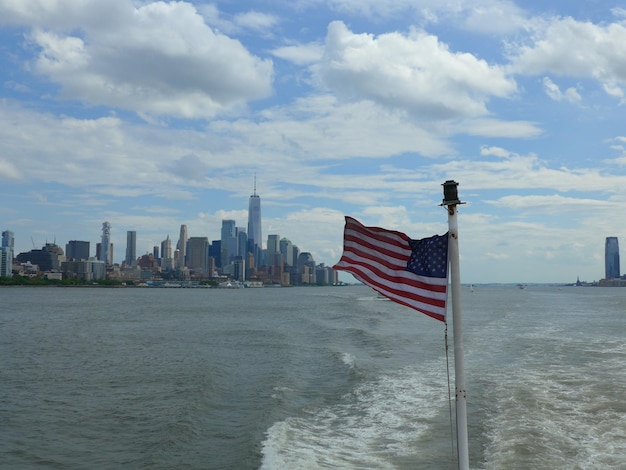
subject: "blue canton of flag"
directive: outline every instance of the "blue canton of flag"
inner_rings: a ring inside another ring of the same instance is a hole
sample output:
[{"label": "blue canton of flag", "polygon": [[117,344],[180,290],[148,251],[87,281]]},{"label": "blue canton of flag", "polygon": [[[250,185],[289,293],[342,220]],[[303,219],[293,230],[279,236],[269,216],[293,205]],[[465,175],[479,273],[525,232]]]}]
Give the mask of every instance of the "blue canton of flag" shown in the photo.
[{"label": "blue canton of flag", "polygon": [[412,252],[406,270],[419,276],[423,276],[441,278],[447,278],[448,254],[448,234],[444,234],[418,240],[409,239],[409,244]]}]

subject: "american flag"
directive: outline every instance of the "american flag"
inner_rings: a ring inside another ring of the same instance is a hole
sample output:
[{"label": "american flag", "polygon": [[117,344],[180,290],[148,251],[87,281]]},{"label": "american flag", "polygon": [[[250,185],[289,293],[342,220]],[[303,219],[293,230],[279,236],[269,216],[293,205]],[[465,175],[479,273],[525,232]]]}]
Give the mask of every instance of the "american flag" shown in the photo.
[{"label": "american flag", "polygon": [[403,233],[376,227],[366,227],[354,218],[345,216],[344,247],[342,257],[332,269],[350,272],[357,279],[391,300],[419,311],[445,323],[447,294],[448,244],[448,234],[417,240],[413,240]]}]

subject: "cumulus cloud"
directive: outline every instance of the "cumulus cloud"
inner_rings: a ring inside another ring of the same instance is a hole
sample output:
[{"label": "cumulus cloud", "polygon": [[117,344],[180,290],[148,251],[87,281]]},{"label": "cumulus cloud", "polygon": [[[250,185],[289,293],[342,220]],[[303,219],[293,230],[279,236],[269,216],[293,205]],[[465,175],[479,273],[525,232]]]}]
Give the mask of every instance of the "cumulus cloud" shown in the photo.
[{"label": "cumulus cloud", "polygon": [[280,23],[280,19],[274,15],[252,10],[236,14],[231,16],[223,15],[215,4],[198,4],[196,7],[207,23],[219,30],[227,34],[244,33],[250,33],[259,34],[265,36],[271,36],[276,26]]},{"label": "cumulus cloud", "polygon": [[[581,22],[569,17],[567,18],[557,18],[535,29],[531,44],[518,47],[512,54],[512,70],[518,73],[534,75],[549,73],[557,75],[591,78],[599,82],[607,94],[623,99],[626,81],[626,26],[622,23],[612,23],[605,25],[599,25],[589,22]],[[545,91],[551,92],[550,88]],[[571,94],[575,100],[575,95]]]},{"label": "cumulus cloud", "polygon": [[406,110],[414,116],[431,119],[446,119],[487,115],[487,102],[492,97],[506,98],[516,92],[516,83],[497,65],[491,65],[469,53],[453,52],[434,36],[414,30],[409,36],[398,33],[388,33],[377,36],[369,34],[357,34],[350,31],[344,23],[337,21],[329,24],[324,56],[319,64],[313,67],[314,77],[319,86],[326,87],[345,99],[360,100],[370,100],[393,108]]},{"label": "cumulus cloud", "polygon": [[186,180],[192,180],[201,181],[206,179],[206,174],[209,170],[209,166],[197,156],[192,154],[190,154],[182,157],[171,163],[164,165],[164,170],[180,177]]},{"label": "cumulus cloud", "polygon": [[[456,25],[460,28],[483,34],[501,34],[514,32],[524,27],[528,21],[526,13],[512,1],[506,0],[474,0],[470,2],[431,0],[333,0],[323,2],[338,11],[355,15],[372,18],[393,18],[408,17],[416,22],[435,23],[446,21]],[[318,2],[322,4],[322,0],[308,0],[312,3]]]},{"label": "cumulus cloud", "polygon": [[0,178],[13,179],[20,179],[20,173],[14,165],[10,162],[0,158]]},{"label": "cumulus cloud", "polygon": [[497,147],[489,147],[483,146],[482,145],[480,154],[483,156],[496,156],[502,158],[508,158],[511,154],[511,152],[503,148]]},{"label": "cumulus cloud", "polygon": [[469,30],[483,34],[506,34],[526,27],[530,20],[527,17],[524,11],[513,2],[509,1],[495,0],[487,0],[478,2],[464,2],[464,10],[459,16],[463,27]]},{"label": "cumulus cloud", "polygon": [[[105,26],[90,20],[95,14],[85,6],[91,5],[100,12],[103,2],[80,2],[65,0],[50,2],[39,0],[43,11],[33,12],[20,6],[22,2],[12,2],[2,7],[16,21],[38,25],[28,37],[32,44],[39,48],[39,54],[32,64],[33,69],[59,85],[63,97],[93,105],[105,105],[155,115],[188,118],[208,118],[244,105],[251,100],[264,98],[272,94],[273,66],[271,60],[256,58],[238,41],[211,29],[192,4],[180,2],[153,2],[136,8],[127,0],[115,0],[101,19]],[[251,15],[241,20],[249,25],[267,22],[267,18]],[[80,29],[70,34],[65,31],[72,27]],[[69,16],[64,19],[59,17],[67,11]]]},{"label": "cumulus cloud", "polygon": [[320,60],[323,56],[324,51],[323,46],[317,43],[308,43],[310,44],[290,45],[276,48],[271,52],[274,56],[293,63],[297,65],[307,65],[312,64]]},{"label": "cumulus cloud", "polygon": [[550,78],[544,77],[542,81],[544,89],[544,91],[548,97],[555,101],[567,101],[572,103],[581,102],[581,97],[577,91],[576,88],[572,87],[568,88],[565,92],[561,92],[559,86],[553,82]]}]

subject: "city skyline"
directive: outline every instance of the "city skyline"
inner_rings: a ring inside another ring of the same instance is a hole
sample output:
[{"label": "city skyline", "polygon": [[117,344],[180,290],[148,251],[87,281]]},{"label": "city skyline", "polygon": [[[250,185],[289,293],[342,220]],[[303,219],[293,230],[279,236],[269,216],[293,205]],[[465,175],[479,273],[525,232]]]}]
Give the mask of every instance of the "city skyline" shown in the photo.
[{"label": "city skyline", "polygon": [[[220,238],[210,239],[206,236],[189,236],[186,224],[181,224],[176,250],[173,251],[169,233],[165,239],[145,250],[145,255],[153,254],[155,259],[164,260],[163,268],[180,269],[184,267],[205,270],[209,268],[209,248],[219,247],[219,260],[216,264],[221,268],[232,263],[234,257],[239,256],[244,259],[251,254],[254,258],[254,267],[258,268],[264,265],[277,265],[278,261],[276,255],[283,254],[283,262],[290,266],[295,266],[292,249],[297,246],[284,236],[277,234],[267,234],[267,250],[263,249],[262,240],[249,239],[248,231],[255,233],[257,238],[261,236],[261,199],[256,190],[256,176],[255,176],[253,193],[249,199],[249,211],[247,228],[239,227],[234,219],[222,219]],[[102,223],[101,242],[95,244],[95,251],[92,257],[90,240],[69,240],[65,245],[65,256],[69,259],[87,259],[91,257],[101,260],[108,259],[108,264],[135,266],[141,257],[137,251],[137,230],[127,230],[123,262],[114,258],[115,245],[111,240],[112,224],[107,221]],[[13,232],[6,230],[3,234],[3,246],[10,236],[12,247],[14,242]],[[63,245],[56,245],[56,240],[52,245],[47,242],[45,246],[54,245],[64,250]]]},{"label": "city skyline", "polygon": [[626,200],[626,132],[622,123],[626,98],[626,72],[622,66],[626,50],[626,8],[600,2],[484,0],[469,2],[436,2],[432,0],[358,0],[291,2],[110,0],[0,1],[0,192],[5,202],[0,209],[0,226],[15,232],[17,253],[55,240],[101,240],[101,223],[111,222],[115,261],[124,260],[127,231],[137,231],[137,255],[158,246],[169,235],[175,250],[180,225],[186,225],[190,235],[219,239],[222,220],[233,220],[246,228],[253,179],[263,197],[262,234],[285,234],[313,255],[317,262],[333,265],[341,256],[344,215],[353,216],[366,225],[399,230],[417,239],[447,232],[447,216],[440,206],[444,180],[459,182],[459,226],[462,282],[567,282],[600,279],[604,272],[604,237],[626,235],[626,221],[615,217]]}]

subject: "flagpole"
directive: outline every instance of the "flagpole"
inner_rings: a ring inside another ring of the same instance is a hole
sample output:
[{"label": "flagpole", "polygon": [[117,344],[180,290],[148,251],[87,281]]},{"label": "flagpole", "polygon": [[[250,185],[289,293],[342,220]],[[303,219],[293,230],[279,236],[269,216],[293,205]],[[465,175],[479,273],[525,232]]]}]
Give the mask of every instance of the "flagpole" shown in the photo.
[{"label": "flagpole", "polygon": [[458,183],[452,180],[448,180],[443,184],[444,190],[444,197],[442,205],[447,207],[448,213],[449,235],[449,241],[448,245],[451,282],[455,368],[456,427],[457,435],[457,446],[458,468],[462,470],[469,470],[469,451],[467,425],[467,411],[463,351],[463,336],[462,313],[460,301],[460,277],[457,208],[457,204],[463,204],[458,198],[457,188]]}]

